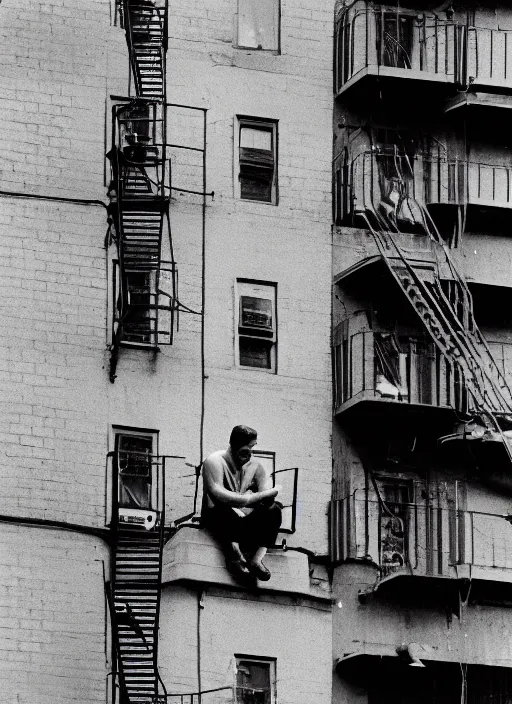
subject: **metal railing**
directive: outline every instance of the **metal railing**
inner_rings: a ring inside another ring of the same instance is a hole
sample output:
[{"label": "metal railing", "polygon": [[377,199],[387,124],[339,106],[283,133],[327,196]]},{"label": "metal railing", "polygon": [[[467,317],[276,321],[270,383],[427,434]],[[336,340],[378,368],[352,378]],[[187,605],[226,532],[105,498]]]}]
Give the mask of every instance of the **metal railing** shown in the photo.
[{"label": "metal railing", "polygon": [[474,84],[480,87],[501,88],[512,88],[512,31],[472,26],[443,19],[435,14],[382,5],[375,5],[365,0],[357,0],[342,11],[338,20],[336,34],[336,91],[340,92],[352,79],[368,71],[383,74],[415,73],[418,78],[454,83],[466,87]]},{"label": "metal railing", "polygon": [[415,72],[424,78],[454,82],[458,79],[463,62],[465,27],[439,17],[432,13],[422,13],[378,5],[362,0],[358,0],[343,11],[338,20],[336,36],[336,91],[340,92],[348,82],[366,69],[377,71],[381,68],[399,69],[404,71]]},{"label": "metal railing", "polygon": [[512,87],[512,30],[483,28],[475,26],[467,26],[466,55],[465,60],[466,68],[467,84],[475,83],[479,86],[485,86],[502,88],[507,87]]},{"label": "metal railing", "polygon": [[[115,266],[113,278],[114,294],[116,302],[113,311],[113,336],[118,342],[153,347],[158,347],[162,345],[172,345],[174,341],[174,331],[178,329],[179,313],[177,302],[178,298],[178,271],[175,263],[161,261],[159,269],[149,272],[137,272],[147,276],[148,285],[137,290],[131,289],[125,285],[117,290],[119,281],[119,268]],[[128,277],[132,272],[127,272]]]},{"label": "metal railing", "polygon": [[427,204],[433,204],[438,203],[464,205],[474,205],[488,207],[512,208],[512,168],[506,166],[454,159],[427,160],[424,164],[425,198]]},{"label": "metal railing", "polygon": [[160,696],[155,700],[154,704],[234,704],[235,700],[233,686],[225,686],[212,689],[202,690],[200,693],[198,692],[179,694],[171,693],[164,696]]},{"label": "metal railing", "polygon": [[425,210],[427,206],[439,204],[504,208],[512,208],[512,167],[481,162],[417,154],[410,156],[397,148],[383,146],[360,153],[349,161],[346,154],[338,155],[334,163],[335,219],[338,224],[353,219],[361,214],[378,218],[393,231],[409,231],[413,228],[429,230],[430,216]]},{"label": "metal railing", "polygon": [[436,407],[452,407],[462,411],[465,407],[465,393],[459,371],[450,365],[432,342],[417,338],[399,336],[389,333],[380,333],[368,329],[350,333],[347,325],[342,325],[340,339],[334,346],[334,400],[335,410],[340,411],[347,401],[361,399],[382,399],[405,404],[423,404]]},{"label": "metal railing", "polygon": [[133,99],[128,101],[114,105],[112,113],[112,149],[110,157],[113,179],[116,184],[117,198],[122,199],[165,197],[168,193],[170,176],[168,172],[165,139],[165,107],[158,103],[140,99]]},{"label": "metal railing", "polygon": [[383,577],[401,570],[417,575],[456,576],[453,567],[457,565],[471,565],[475,567],[504,570],[512,570],[512,528],[506,523],[504,515],[442,507],[427,503],[401,503],[364,499],[360,490],[350,496],[331,503],[330,518],[331,558],[336,562],[352,559],[370,559],[379,566]]},{"label": "metal railing", "polygon": [[272,477],[273,485],[279,484],[282,487],[277,499],[282,506],[282,524],[279,532],[284,533],[293,534],[296,529],[297,505],[298,477],[298,468],[286,468],[288,469],[274,470]]}]

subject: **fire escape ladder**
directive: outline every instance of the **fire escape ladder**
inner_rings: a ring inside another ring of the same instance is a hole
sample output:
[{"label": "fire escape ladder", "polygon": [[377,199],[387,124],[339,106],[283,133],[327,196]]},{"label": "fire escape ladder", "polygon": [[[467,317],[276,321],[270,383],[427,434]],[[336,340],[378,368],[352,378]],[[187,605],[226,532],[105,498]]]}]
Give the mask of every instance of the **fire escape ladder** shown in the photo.
[{"label": "fire escape ladder", "polygon": [[163,523],[159,517],[153,529],[148,530],[143,526],[118,526],[115,541],[114,569],[112,594],[114,609],[114,626],[118,664],[119,681],[125,696],[126,703],[150,704],[158,694],[158,677],[157,660],[158,626],[161,588],[161,572],[163,537]]},{"label": "fire escape ladder", "polygon": [[126,35],[135,90],[138,97],[163,100],[165,92],[165,57],[167,38],[166,20],[167,16],[167,2],[159,8],[154,0],[124,0],[123,11]]},{"label": "fire escape ladder", "polygon": [[117,668],[118,682],[121,692],[119,704],[153,704],[159,695],[159,685],[160,679],[157,666],[159,615],[160,607],[165,516],[165,457],[150,454],[142,447],[135,451],[116,451],[108,454],[112,475],[112,557],[110,603]]},{"label": "fire escape ladder", "polygon": [[436,266],[427,275],[404,255],[394,236],[389,233],[377,232],[370,226],[380,253],[392,275],[420,318],[433,341],[449,363],[454,373],[462,373],[462,382],[468,397],[469,409],[458,409],[490,415],[512,412],[512,394],[487,345],[474,320],[470,294],[465,283],[459,276],[449,258],[445,248],[433,239],[433,247],[449,264],[453,278],[445,292]]}]

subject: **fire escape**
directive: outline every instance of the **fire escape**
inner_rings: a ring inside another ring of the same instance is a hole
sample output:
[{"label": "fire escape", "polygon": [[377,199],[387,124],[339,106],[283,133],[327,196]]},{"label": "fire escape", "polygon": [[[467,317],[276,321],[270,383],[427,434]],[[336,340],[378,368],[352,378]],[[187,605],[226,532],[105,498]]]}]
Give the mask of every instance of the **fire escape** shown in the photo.
[{"label": "fire escape", "polygon": [[[414,576],[459,578],[458,566],[486,564],[486,555],[478,555],[480,535],[491,541],[491,528],[501,517],[465,515],[458,500],[464,500],[465,484],[455,481],[445,496],[419,485],[429,465],[476,471],[481,480],[502,492],[512,465],[512,392],[475,319],[472,294],[451,253],[468,229],[465,215],[480,213],[480,223],[510,209],[508,191],[501,188],[501,181],[508,183],[508,168],[455,158],[416,139],[414,131],[425,126],[421,112],[429,103],[441,117],[452,103],[453,87],[461,83],[460,65],[472,65],[477,44],[458,41],[468,33],[486,37],[487,29],[459,25],[410,9],[373,5],[360,0],[339,12],[336,95],[340,112],[364,99],[370,85],[378,85],[383,111],[364,135],[344,129],[338,135],[334,174],[334,209],[336,225],[365,229],[372,237],[368,250],[376,254],[345,268],[341,259],[335,282],[347,295],[349,314],[340,306],[340,319],[333,332],[335,415],[360,443],[368,484],[346,488],[343,466],[331,508],[331,539],[333,563],[371,555],[380,568],[380,581],[361,594],[365,598],[387,581],[390,591],[397,589],[398,575],[407,589]],[[500,32],[492,31],[490,43],[480,42],[479,71],[471,70],[482,87],[492,93],[493,83],[484,74]],[[390,105],[410,114],[410,133],[403,129],[399,140],[391,133]],[[446,38],[444,59],[437,51],[439,37]],[[510,91],[510,82],[501,76],[500,90]],[[472,521],[486,523],[485,530],[468,524]],[[358,433],[365,420],[365,435]],[[364,538],[355,534],[363,526]],[[456,585],[457,605],[461,593]]]},{"label": "fire escape", "polygon": [[[112,100],[112,147],[107,156],[110,160],[112,180],[109,188],[111,229],[117,248],[117,259],[114,263],[114,308],[110,368],[110,380],[115,381],[119,350],[123,346],[156,350],[163,344],[172,344],[176,305],[177,274],[173,256],[169,219],[170,184],[167,184],[165,60],[167,35],[167,0],[121,0],[119,10],[126,35],[130,59],[132,97]],[[110,455],[112,467],[112,567],[110,601],[116,667],[113,679],[113,702],[119,689],[119,701],[123,704],[148,704],[159,700],[157,652],[164,522],[164,459],[151,454],[151,448],[140,446],[127,451],[118,450]]]},{"label": "fire escape", "polygon": [[113,561],[110,598],[117,677],[113,678],[113,702],[118,686],[120,693],[119,701],[123,704],[137,703],[144,704],[158,701],[159,678],[157,664],[159,610],[160,606],[162,554],[164,541],[164,482],[165,458],[151,454],[140,451],[117,451],[109,455],[112,469],[113,495],[112,529],[114,537]]},{"label": "fire escape", "polygon": [[172,345],[176,319],[177,273],[173,252],[169,218],[169,174],[166,138],[165,65],[167,4],[144,0],[124,0],[121,9],[129,51],[132,83],[135,94],[132,98],[114,99],[112,111],[112,147],[108,154],[111,166],[110,213],[118,254],[114,276],[114,318],[112,328],[110,379],[114,383],[120,348],[124,346],[157,350],[162,345]]}]

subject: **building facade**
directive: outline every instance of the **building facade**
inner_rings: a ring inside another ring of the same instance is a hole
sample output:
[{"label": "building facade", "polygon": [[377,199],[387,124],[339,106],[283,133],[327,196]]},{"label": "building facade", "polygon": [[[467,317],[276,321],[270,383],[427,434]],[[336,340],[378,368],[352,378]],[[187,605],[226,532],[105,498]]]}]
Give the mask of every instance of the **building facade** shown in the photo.
[{"label": "building facade", "polygon": [[[322,2],[318,0],[188,0],[50,0],[44,3],[2,0],[0,215],[2,238],[2,510],[0,514],[0,679],[8,703],[326,704],[353,701],[429,700],[503,702],[512,696],[509,643],[512,529],[509,525],[512,399],[508,384],[511,354],[509,217],[512,202],[507,124],[510,96],[512,11],[503,4]],[[273,579],[250,587],[234,582],[214,541],[200,526],[201,462],[210,452],[226,447],[231,428],[240,422],[258,429],[257,454],[281,486],[284,519],[278,543],[266,559]]]}]

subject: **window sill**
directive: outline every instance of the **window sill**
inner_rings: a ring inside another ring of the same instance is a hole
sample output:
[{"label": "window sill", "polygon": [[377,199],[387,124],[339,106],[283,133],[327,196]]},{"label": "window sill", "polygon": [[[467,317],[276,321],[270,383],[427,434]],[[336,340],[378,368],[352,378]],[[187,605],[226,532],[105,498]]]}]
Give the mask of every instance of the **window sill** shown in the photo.
[{"label": "window sill", "polygon": [[240,45],[233,44],[233,49],[250,53],[270,55],[273,56],[277,56],[281,55],[281,49],[265,49],[261,48],[244,46]]},{"label": "window sill", "polygon": [[247,366],[243,366],[237,363],[235,369],[246,372],[254,372],[259,374],[264,373],[264,374],[277,375],[277,370],[270,369],[264,368]]},{"label": "window sill", "polygon": [[238,198],[241,202],[248,203],[257,204],[267,206],[278,206],[278,202],[276,200],[275,202],[271,201],[263,201],[250,199],[239,196]]},{"label": "window sill", "polygon": [[125,341],[121,341],[119,346],[123,348],[138,349],[144,350],[161,351],[157,344],[147,343],[140,343]]}]

